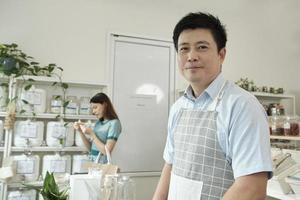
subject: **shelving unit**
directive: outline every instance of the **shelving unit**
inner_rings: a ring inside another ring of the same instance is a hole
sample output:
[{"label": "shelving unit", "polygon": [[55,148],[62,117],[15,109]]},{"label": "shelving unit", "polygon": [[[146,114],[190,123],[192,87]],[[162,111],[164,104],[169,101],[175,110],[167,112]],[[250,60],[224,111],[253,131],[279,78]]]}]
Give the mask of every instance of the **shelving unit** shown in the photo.
[{"label": "shelving unit", "polygon": [[263,104],[275,103],[279,103],[283,105],[285,107],[287,116],[288,115],[294,115],[296,114],[295,95],[287,94],[275,94],[260,92],[252,92],[253,95]]},{"label": "shelving unit", "polygon": [[[36,80],[32,83],[38,88],[43,89],[47,92],[46,97],[47,101],[46,102],[47,108],[46,113],[38,113],[33,117],[36,119],[44,122],[43,140],[46,140],[46,122],[56,121],[57,114],[51,113],[49,111],[50,100],[53,95],[61,95],[61,88],[55,88],[51,86],[53,82],[59,82],[56,78],[49,77],[31,76],[25,76],[23,77],[19,77],[15,79],[10,79],[9,98],[12,99],[16,96],[18,96],[19,89],[24,83],[24,79],[26,80],[31,79]],[[13,131],[11,130],[9,131],[4,131],[5,138],[5,146],[0,148],[0,155],[3,155],[3,159],[4,159],[13,155],[20,155],[20,153],[30,151],[32,154],[40,156],[40,160],[39,175],[42,171],[42,156],[50,154],[56,152],[63,152],[66,154],[73,155],[79,152],[87,152],[88,150],[84,147],[75,146],[65,147],[36,146],[32,147],[22,147],[12,146],[13,136]],[[99,92],[108,92],[107,83],[78,82],[72,81],[62,81],[68,84],[69,88],[68,88],[66,96],[77,96],[78,100],[80,96],[91,97],[95,94]],[[8,184],[0,182],[0,199],[7,199],[7,193],[10,188],[16,188],[23,186],[19,183],[8,183]],[[68,122],[80,120],[97,120],[95,116],[91,115],[76,115],[64,114],[66,115],[59,114]],[[30,113],[24,113],[22,114],[17,114],[16,117],[19,120],[25,120],[34,116]],[[42,186],[42,182],[39,181],[29,182],[37,186]],[[6,113],[2,111],[0,114],[0,120],[4,120]],[[8,81],[8,79],[4,79],[0,77],[0,81],[4,80]]]}]

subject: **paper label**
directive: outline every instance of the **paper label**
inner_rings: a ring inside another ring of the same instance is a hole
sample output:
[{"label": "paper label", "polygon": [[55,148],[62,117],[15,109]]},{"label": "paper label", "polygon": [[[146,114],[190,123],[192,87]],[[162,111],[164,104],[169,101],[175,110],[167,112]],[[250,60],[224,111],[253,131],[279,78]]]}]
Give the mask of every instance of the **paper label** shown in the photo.
[{"label": "paper label", "polygon": [[50,171],[56,173],[65,173],[66,171],[66,164],[67,166],[66,160],[51,160],[50,163]]},{"label": "paper label", "polygon": [[52,130],[52,137],[60,139],[65,138],[66,134],[66,129],[67,131],[66,127],[63,126],[63,124],[55,124]]},{"label": "paper label", "polygon": [[35,165],[34,160],[18,160],[17,163],[17,172],[15,173],[20,174],[33,174]]},{"label": "paper label", "polygon": [[30,197],[29,197],[22,195],[17,195],[19,196],[15,196],[8,198],[11,200],[30,200]]},{"label": "paper label", "polygon": [[27,124],[23,124],[21,127],[20,134],[21,137],[26,138],[37,138],[37,133],[38,129],[37,124],[32,122],[28,122]]},{"label": "paper label", "polygon": [[41,105],[42,100],[41,98],[41,94],[37,92],[31,91],[30,91],[25,94],[25,98],[30,104],[37,105]]}]

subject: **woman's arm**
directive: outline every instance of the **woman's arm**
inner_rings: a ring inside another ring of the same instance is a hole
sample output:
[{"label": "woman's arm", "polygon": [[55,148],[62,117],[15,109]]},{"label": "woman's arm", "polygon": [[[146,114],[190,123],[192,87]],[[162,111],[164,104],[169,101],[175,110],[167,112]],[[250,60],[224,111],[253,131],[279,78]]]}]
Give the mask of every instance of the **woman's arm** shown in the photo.
[{"label": "woman's arm", "polygon": [[80,122],[75,122],[73,125],[74,129],[78,131],[83,142],[86,148],[90,151],[91,145],[90,141],[87,139],[82,130],[80,126],[81,125],[83,124]]},{"label": "woman's arm", "polygon": [[83,132],[82,134],[82,131],[79,131],[80,136],[86,148],[90,151],[91,147],[91,143],[90,142],[86,137]]},{"label": "woman's arm", "polygon": [[[101,151],[102,154],[106,155],[105,146],[105,144],[99,139],[98,139],[96,135],[92,136],[93,139],[92,139],[96,146],[99,151]],[[111,139],[107,140],[106,144],[107,150],[111,153],[116,143],[116,141]]]}]

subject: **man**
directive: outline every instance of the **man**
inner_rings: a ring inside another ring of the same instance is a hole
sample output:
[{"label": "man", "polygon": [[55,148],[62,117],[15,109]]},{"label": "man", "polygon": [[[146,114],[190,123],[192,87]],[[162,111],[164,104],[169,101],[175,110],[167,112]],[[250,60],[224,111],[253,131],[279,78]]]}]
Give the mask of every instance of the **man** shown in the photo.
[{"label": "man", "polygon": [[266,115],[262,107],[254,96],[230,82],[225,80],[221,72],[222,66],[226,53],[225,49],[227,38],[225,29],[217,17],[205,13],[190,13],[179,21],[173,32],[173,39],[177,55],[180,72],[190,84],[182,97],[175,102],[170,111],[168,126],[168,135],[164,155],[165,164],[153,200],[220,200],[264,200],[266,196],[266,189],[267,181],[272,175],[272,162],[270,153],[269,130]]}]

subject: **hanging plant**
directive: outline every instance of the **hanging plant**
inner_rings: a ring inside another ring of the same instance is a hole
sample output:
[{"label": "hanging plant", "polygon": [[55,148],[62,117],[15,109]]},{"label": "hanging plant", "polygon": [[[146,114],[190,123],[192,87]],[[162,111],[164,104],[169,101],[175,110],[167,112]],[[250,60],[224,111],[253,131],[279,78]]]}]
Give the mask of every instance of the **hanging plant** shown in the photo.
[{"label": "hanging plant", "polygon": [[[21,87],[26,91],[30,90],[34,84],[35,80],[31,78],[25,79],[25,75],[34,76],[38,76],[55,77],[59,80],[51,85],[61,87],[63,96],[62,100],[63,102],[63,113],[65,113],[65,109],[68,104],[66,97],[66,91],[69,85],[62,81],[62,76],[63,68],[57,66],[56,64],[52,63],[42,67],[40,66],[39,62],[36,62],[32,56],[29,56],[19,49],[17,44],[14,43],[10,44],[0,44],[0,73],[7,77],[12,78],[22,77],[23,81]],[[34,106],[29,102],[25,99],[20,99],[23,103],[28,105],[33,108]],[[25,113],[25,110],[19,110],[20,114]],[[36,115],[33,109],[32,112],[32,116],[35,117]],[[16,98],[9,100],[12,101],[18,99]],[[59,115],[58,118],[62,118]]]}]

